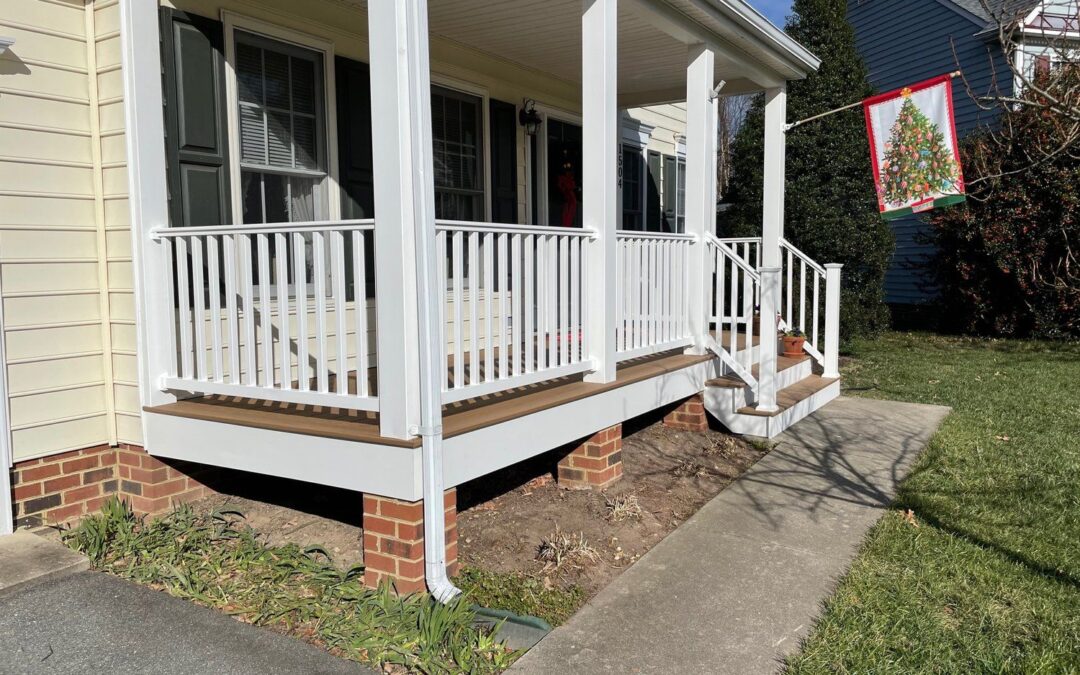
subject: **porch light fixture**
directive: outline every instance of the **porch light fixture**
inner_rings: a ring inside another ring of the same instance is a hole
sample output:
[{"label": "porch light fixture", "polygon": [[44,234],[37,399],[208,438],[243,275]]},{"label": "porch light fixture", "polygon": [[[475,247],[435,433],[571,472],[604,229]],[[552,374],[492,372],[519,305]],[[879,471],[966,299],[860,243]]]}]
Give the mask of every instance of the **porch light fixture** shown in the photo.
[{"label": "porch light fixture", "polygon": [[519,122],[525,129],[528,136],[535,136],[542,122],[541,117],[535,108],[535,101],[532,99],[525,99],[519,114]]},{"label": "porch light fixture", "polygon": [[0,36],[0,54],[4,54],[10,46],[15,43],[15,38],[9,37]]}]

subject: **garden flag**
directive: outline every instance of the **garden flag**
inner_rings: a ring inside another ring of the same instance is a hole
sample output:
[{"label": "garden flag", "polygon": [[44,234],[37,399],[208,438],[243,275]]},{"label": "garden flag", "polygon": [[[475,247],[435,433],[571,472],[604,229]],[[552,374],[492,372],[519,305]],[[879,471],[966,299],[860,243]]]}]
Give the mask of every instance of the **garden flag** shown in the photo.
[{"label": "garden flag", "polygon": [[892,219],[965,200],[964,185],[959,158],[951,91],[951,75],[945,75],[866,99],[863,104],[870,144],[872,164],[879,210],[885,219]]}]

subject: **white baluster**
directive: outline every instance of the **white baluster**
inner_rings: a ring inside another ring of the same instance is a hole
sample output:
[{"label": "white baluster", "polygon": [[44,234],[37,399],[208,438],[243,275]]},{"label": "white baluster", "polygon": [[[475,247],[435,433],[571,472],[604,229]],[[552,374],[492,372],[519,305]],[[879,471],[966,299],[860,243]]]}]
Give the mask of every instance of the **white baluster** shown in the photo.
[{"label": "white baluster", "polygon": [[301,391],[310,391],[311,375],[309,360],[309,342],[307,298],[307,239],[303,233],[293,233],[294,281],[296,304],[297,328],[297,358],[298,386]]},{"label": "white baluster", "polygon": [[494,293],[493,285],[494,281],[494,249],[493,234],[485,233],[482,245],[484,278],[483,283],[484,305],[484,340],[483,344],[484,356],[484,365],[483,382],[489,382],[495,379],[495,351],[493,341],[492,297]]},{"label": "white baluster", "polygon": [[510,286],[511,300],[512,370],[513,377],[522,374],[524,355],[523,329],[525,309],[522,276],[522,234],[513,234],[511,241],[511,282]]},{"label": "white baluster", "polygon": [[332,231],[330,235],[331,241],[331,291],[335,317],[336,349],[336,390],[339,395],[348,394],[348,382],[349,376],[347,354],[348,350],[347,337],[346,296],[344,234],[340,231]]},{"label": "white baluster", "polygon": [[[368,354],[369,349],[366,275],[366,250],[365,233],[358,231],[352,231],[353,257],[354,315],[356,336],[357,394],[362,397],[369,397]],[[440,295],[445,294],[445,278],[440,276]],[[445,332],[439,332],[444,346],[443,352],[445,356]],[[440,310],[440,325],[443,329],[445,325]]]},{"label": "white baluster", "polygon": [[509,376],[508,364],[509,362],[507,333],[508,327],[507,302],[509,293],[508,286],[509,273],[507,249],[507,240],[511,235],[504,233],[497,235],[497,264],[498,292],[498,313],[499,321],[498,334],[499,356],[499,368],[496,379],[502,379]]},{"label": "white baluster", "polygon": [[452,281],[454,310],[453,315],[454,354],[453,365],[453,376],[454,388],[460,388],[464,386],[463,307],[463,257],[462,232],[454,231],[452,237]]},{"label": "white baluster", "polygon": [[257,235],[260,325],[263,378],[263,385],[272,389],[275,383],[274,372],[272,323],[271,318],[271,287],[269,268],[269,250],[268,235],[263,233]]},{"label": "white baluster", "polygon": [[224,254],[225,290],[228,340],[229,344],[229,378],[231,384],[240,384],[241,380],[240,357],[241,348],[239,334],[239,320],[237,298],[237,277],[238,273],[237,256],[237,235],[226,235],[224,242]]},{"label": "white baluster", "polygon": [[207,239],[208,267],[209,275],[209,295],[211,318],[212,377],[214,381],[220,383],[224,381],[223,366],[221,324],[220,247],[219,235],[209,235]]},{"label": "white baluster", "polygon": [[192,262],[194,313],[193,319],[195,344],[194,362],[195,370],[195,377],[200,380],[207,380],[206,365],[206,346],[204,332],[206,317],[204,294],[205,289],[203,267],[204,258],[203,253],[203,239],[197,236],[192,238]]},{"label": "white baluster", "polygon": [[469,340],[468,385],[480,384],[479,372],[481,364],[479,350],[480,345],[478,311],[478,307],[480,292],[479,282],[480,262],[478,253],[479,233],[470,232],[466,234],[468,245],[468,272],[469,318]]},{"label": "white baluster", "polygon": [[[276,290],[278,311],[281,382],[282,389],[287,390],[292,389],[292,365],[289,302],[289,286],[288,271],[289,259],[288,236],[284,233],[275,233]],[[269,282],[266,290],[269,294]]]}]

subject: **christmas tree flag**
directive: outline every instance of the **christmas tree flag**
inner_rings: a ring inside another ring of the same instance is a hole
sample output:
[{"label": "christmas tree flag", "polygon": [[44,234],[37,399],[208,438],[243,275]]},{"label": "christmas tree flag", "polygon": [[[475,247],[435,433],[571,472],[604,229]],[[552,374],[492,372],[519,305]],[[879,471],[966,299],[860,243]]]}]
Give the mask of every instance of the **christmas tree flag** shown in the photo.
[{"label": "christmas tree flag", "polygon": [[947,75],[867,99],[863,104],[870,141],[872,163],[880,212],[887,220],[964,200],[964,184],[958,155],[951,94],[951,76]]}]

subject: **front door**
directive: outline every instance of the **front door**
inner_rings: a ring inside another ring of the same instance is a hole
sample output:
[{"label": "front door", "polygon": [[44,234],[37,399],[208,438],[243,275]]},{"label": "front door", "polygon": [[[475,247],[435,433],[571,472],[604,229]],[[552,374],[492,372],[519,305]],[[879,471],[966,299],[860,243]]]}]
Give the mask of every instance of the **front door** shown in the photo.
[{"label": "front door", "polygon": [[546,125],[546,136],[547,226],[582,227],[582,128],[578,125],[563,121],[549,118]]}]

